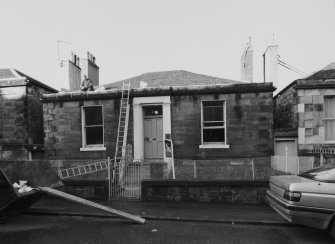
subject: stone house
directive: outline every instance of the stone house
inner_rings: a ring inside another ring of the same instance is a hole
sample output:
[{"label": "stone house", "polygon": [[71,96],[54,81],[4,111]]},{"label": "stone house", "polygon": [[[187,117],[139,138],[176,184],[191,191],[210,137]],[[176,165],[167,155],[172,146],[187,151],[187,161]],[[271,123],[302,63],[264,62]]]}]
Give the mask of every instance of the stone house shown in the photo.
[{"label": "stone house", "polygon": [[290,156],[298,156],[302,161],[311,162],[314,166],[324,162],[334,161],[335,155],[335,63],[332,63],[321,70],[305,78],[294,81],[281,91],[274,97],[275,111],[274,117],[275,137],[275,155],[283,155],[287,153]]},{"label": "stone house", "polygon": [[43,135],[43,107],[41,102],[42,94],[56,93],[58,91],[14,69],[0,69],[0,160],[27,160],[43,158],[43,150],[44,146]]},{"label": "stone house", "polygon": [[[120,109],[121,88],[124,81],[131,83],[129,124],[127,144],[131,144],[133,160],[146,165],[147,170],[143,173],[145,178],[166,178],[170,177],[166,169],[169,162],[163,145],[164,139],[171,138],[174,145],[174,161],[176,172],[176,178],[221,179],[240,179],[267,178],[271,169],[271,156],[273,152],[273,94],[274,88],[271,83],[247,83],[197,74],[185,71],[168,71],[143,74],[126,80],[104,85],[104,89],[88,92],[78,91],[43,95],[44,127],[46,158],[60,167],[64,167],[76,164],[84,164],[88,162],[114,156]],[[73,162],[66,165],[69,161]]]}]

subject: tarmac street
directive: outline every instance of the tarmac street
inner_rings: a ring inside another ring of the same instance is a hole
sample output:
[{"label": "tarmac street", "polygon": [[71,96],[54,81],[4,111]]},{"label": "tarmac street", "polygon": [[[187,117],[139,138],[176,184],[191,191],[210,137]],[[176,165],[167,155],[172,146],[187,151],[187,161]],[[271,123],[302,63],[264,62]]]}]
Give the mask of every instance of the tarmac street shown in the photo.
[{"label": "tarmac street", "polygon": [[290,225],[274,225],[234,224],[182,221],[174,221],[168,220],[164,221],[154,220],[148,221],[144,224],[136,224],[123,220],[112,218],[69,216],[55,216],[26,214],[23,214],[10,218],[6,224],[0,224],[0,244],[24,244],[29,243],[36,244],[99,243],[180,243],[229,243],[238,244],[242,243],[255,244],[263,243],[280,244],[288,243],[301,244],[327,244],[333,242],[325,232],[305,227]]},{"label": "tarmac street", "polygon": [[[177,220],[201,222],[216,223],[229,223],[233,222],[237,223],[283,225],[289,224],[272,209],[268,205],[248,204],[223,204],[191,202],[175,202],[137,201],[97,201],[98,203],[132,214],[144,217],[148,220]],[[109,215],[104,212],[82,205],[58,198],[50,197],[45,197],[34,204],[29,210],[30,213],[41,214],[46,214],[78,216],[105,217]]]}]

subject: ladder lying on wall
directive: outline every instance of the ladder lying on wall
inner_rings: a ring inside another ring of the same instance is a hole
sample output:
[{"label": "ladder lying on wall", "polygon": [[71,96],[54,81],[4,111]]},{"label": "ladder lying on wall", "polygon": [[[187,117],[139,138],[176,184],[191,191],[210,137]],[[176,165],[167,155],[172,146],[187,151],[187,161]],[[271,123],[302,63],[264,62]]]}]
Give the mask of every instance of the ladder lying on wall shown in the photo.
[{"label": "ladder lying on wall", "polygon": [[108,160],[103,160],[103,161],[91,163],[89,164],[71,167],[72,168],[61,169],[57,171],[58,174],[61,179],[65,179],[77,176],[88,174],[103,170],[108,169]]}]

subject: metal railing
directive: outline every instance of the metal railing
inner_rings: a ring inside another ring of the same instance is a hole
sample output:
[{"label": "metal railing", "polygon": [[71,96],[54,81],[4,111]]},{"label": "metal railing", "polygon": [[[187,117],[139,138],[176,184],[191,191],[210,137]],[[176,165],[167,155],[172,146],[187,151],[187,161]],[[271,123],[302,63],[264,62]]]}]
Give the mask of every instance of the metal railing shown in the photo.
[{"label": "metal railing", "polygon": [[271,157],[271,167],[276,170],[288,173],[294,174],[298,174],[322,165],[325,163],[327,163],[324,158],[322,154],[318,155],[310,156],[301,156],[279,155],[275,155]]},{"label": "metal railing", "polygon": [[141,198],[141,192],[142,170],[142,162],[134,162],[129,149],[127,146],[127,151],[125,156],[118,161],[118,160],[111,162],[109,159],[110,171],[109,177],[110,183],[110,199],[118,199],[137,200]]}]

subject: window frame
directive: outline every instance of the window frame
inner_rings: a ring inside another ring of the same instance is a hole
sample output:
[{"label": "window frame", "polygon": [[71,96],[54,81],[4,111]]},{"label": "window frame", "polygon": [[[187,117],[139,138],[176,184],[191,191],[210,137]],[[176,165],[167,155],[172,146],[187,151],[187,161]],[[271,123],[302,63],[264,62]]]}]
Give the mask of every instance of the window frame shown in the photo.
[{"label": "window frame", "polygon": [[334,121],[335,123],[335,117],[330,118],[326,118],[326,114],[325,113],[326,109],[325,105],[326,106],[325,100],[328,98],[333,99],[335,100],[335,95],[331,95],[327,96],[324,96],[324,120],[323,118],[324,124],[324,143],[328,143],[333,144],[335,143],[335,140],[326,140],[326,122],[329,121]]},{"label": "window frame", "polygon": [[[201,149],[205,149],[224,148],[229,148],[229,146],[227,143],[227,121],[226,110],[227,100],[225,99],[219,99],[217,100],[201,100],[201,145],[199,145],[200,150]],[[204,123],[204,107],[203,109],[204,102],[222,102],[223,104],[223,126],[211,126],[211,128],[223,128],[225,132],[224,133],[224,142],[204,142],[204,137],[203,132],[205,128]]]},{"label": "window frame", "polygon": [[[106,149],[106,147],[104,147],[104,112],[103,105],[83,105],[85,106],[81,106],[81,117],[82,137],[82,146],[80,149],[80,151],[105,151]],[[87,107],[101,107],[102,124],[100,125],[88,126],[91,127],[102,127],[102,144],[87,144],[86,139],[86,127],[87,129],[85,118],[85,108],[89,108]]]}]

